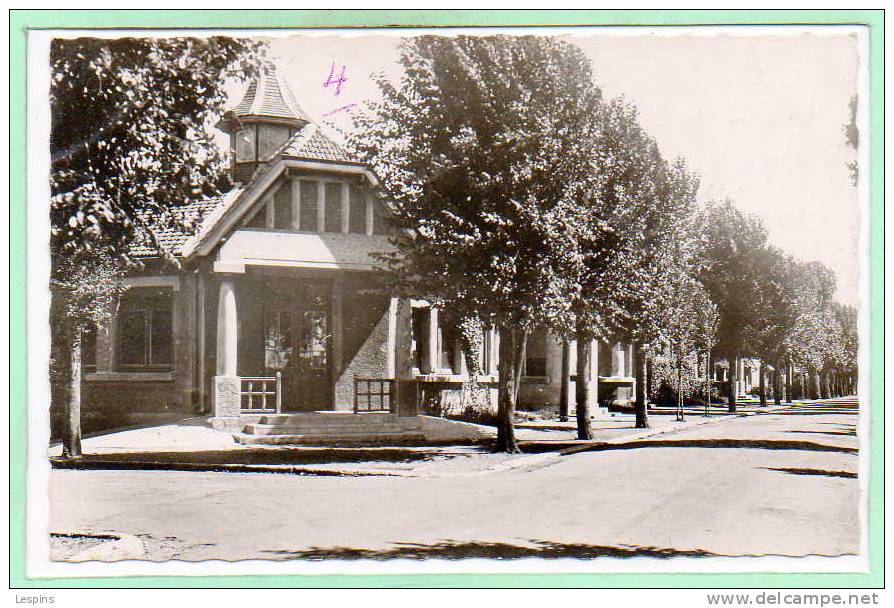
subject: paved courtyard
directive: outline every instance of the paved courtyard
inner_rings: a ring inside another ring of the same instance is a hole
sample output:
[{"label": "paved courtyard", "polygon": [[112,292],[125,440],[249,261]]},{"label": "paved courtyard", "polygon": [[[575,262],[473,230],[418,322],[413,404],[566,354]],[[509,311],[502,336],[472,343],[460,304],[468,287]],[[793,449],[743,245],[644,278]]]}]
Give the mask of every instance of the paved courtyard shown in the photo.
[{"label": "paved courtyard", "polygon": [[405,476],[330,477],[275,474],[171,471],[55,470],[51,473],[51,533],[127,534],[142,539],[145,559],[290,559],[299,558],[482,557],[638,555],[829,555],[856,554],[859,545],[857,405],[853,401],[835,400],[693,426],[665,434],[592,446],[591,450],[565,455],[492,456],[499,466],[466,467],[456,464],[466,459],[491,457],[467,452],[427,462],[424,474]]}]

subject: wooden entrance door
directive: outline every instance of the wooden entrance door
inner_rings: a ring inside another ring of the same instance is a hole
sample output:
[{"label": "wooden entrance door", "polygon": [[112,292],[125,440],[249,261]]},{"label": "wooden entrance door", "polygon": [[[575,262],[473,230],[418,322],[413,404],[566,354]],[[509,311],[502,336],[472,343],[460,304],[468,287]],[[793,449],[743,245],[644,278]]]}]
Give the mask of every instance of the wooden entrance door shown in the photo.
[{"label": "wooden entrance door", "polygon": [[328,283],[322,281],[303,282],[283,297],[276,298],[276,302],[265,310],[265,327],[264,352],[265,367],[270,375],[280,370],[282,376],[282,402],[284,411],[308,411],[332,408],[331,352],[330,288]]}]

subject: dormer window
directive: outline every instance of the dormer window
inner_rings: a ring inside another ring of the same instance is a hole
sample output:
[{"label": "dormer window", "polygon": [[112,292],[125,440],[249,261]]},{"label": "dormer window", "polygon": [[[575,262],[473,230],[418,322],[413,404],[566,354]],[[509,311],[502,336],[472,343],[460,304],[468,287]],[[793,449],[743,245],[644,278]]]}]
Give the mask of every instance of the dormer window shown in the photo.
[{"label": "dormer window", "polygon": [[312,176],[295,176],[278,183],[259,203],[252,215],[243,223],[245,227],[270,230],[287,230],[305,232],[388,236],[392,229],[380,201],[375,199],[365,186],[342,177]]},{"label": "dormer window", "polygon": [[238,129],[235,134],[235,156],[236,162],[255,162],[256,146],[255,141],[256,125],[250,125],[246,127]]}]

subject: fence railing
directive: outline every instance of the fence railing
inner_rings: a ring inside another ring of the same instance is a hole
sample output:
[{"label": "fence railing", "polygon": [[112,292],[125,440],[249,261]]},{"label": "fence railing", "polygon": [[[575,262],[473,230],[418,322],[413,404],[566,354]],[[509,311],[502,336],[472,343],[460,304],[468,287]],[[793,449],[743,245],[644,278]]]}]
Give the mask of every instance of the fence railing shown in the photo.
[{"label": "fence railing", "polygon": [[281,373],[277,371],[274,377],[240,377],[240,409],[242,413],[281,413],[282,407],[282,388]]},{"label": "fence railing", "polygon": [[354,376],[354,413],[369,411],[382,411],[395,412],[397,405],[395,401],[395,379],[365,378]]}]

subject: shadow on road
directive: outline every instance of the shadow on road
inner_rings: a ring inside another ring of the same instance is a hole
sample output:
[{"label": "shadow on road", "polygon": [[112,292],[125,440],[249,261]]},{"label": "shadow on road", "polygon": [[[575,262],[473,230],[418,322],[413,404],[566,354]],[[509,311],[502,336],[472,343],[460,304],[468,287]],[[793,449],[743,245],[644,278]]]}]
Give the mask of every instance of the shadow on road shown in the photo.
[{"label": "shadow on road", "polygon": [[676,557],[708,557],[716,555],[701,549],[688,550],[624,545],[618,546],[603,546],[583,544],[569,544],[531,540],[532,546],[524,546],[502,543],[444,541],[438,544],[396,543],[395,547],[381,550],[359,549],[344,547],[321,548],[315,547],[304,550],[274,550],[264,551],[283,559],[296,559],[315,560],[338,559],[350,560],[363,559],[379,560],[400,559],[448,559],[452,560],[480,558],[495,559],[515,559],[535,557],[548,559],[569,558],[589,559],[600,557],[628,558],[637,557],[671,558]]},{"label": "shadow on road", "polygon": [[856,436],[856,430],[834,431],[825,431],[803,430],[789,430],[785,433],[806,434],[816,434],[836,436]]},{"label": "shadow on road", "polygon": [[[791,450],[837,452],[852,454],[858,453],[858,449],[854,448],[824,444],[807,441],[759,439],[667,439],[663,440],[640,440],[616,444],[604,443],[589,445],[577,444],[582,452],[637,449],[646,448],[707,448],[740,449]],[[557,450],[556,444],[525,443],[524,448],[525,453],[538,453]],[[564,447],[576,447],[571,444]]]},{"label": "shadow on road", "polygon": [[833,471],[817,469],[799,468],[785,468],[763,467],[764,470],[782,472],[796,475],[821,476],[856,479],[859,476],[855,473],[845,471]]}]

